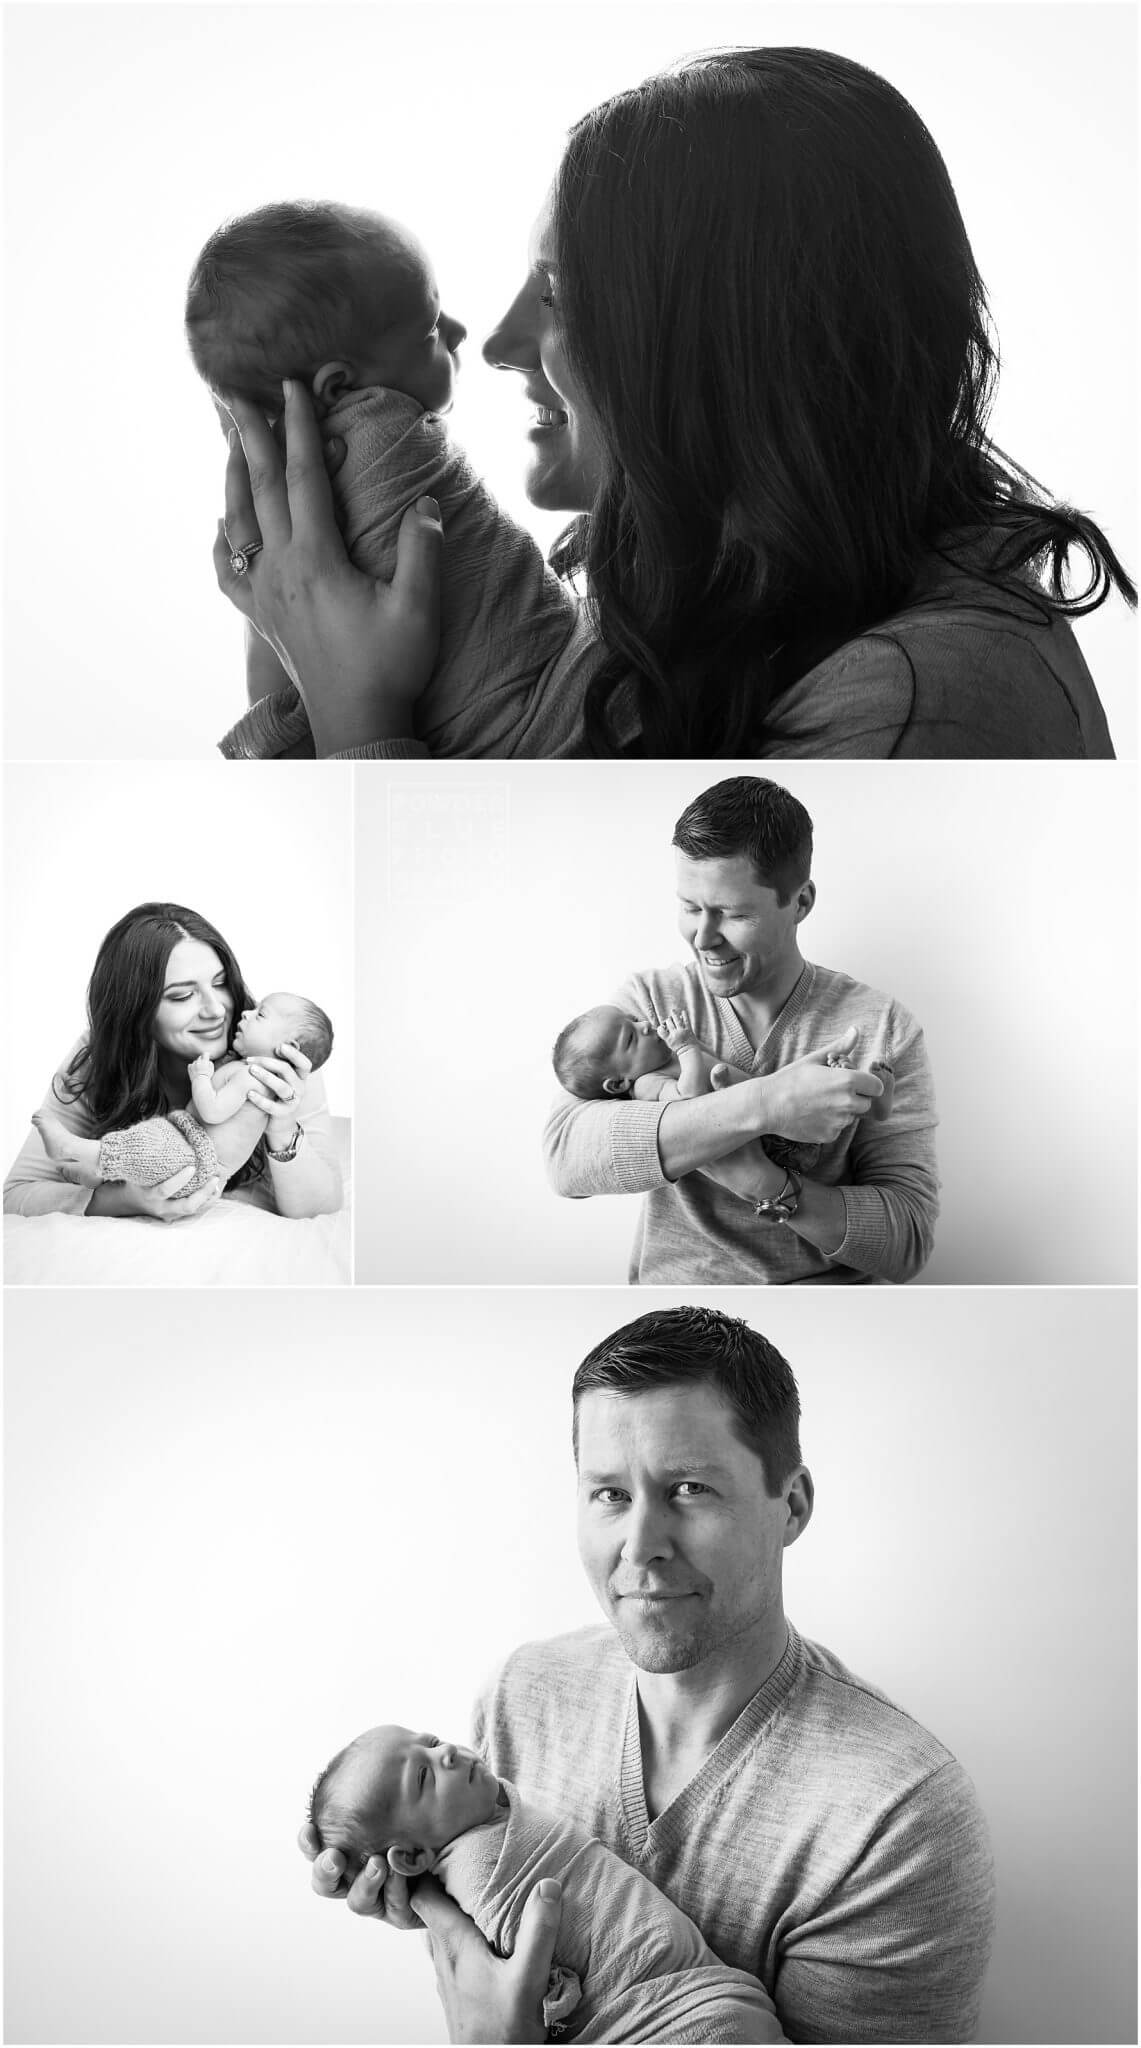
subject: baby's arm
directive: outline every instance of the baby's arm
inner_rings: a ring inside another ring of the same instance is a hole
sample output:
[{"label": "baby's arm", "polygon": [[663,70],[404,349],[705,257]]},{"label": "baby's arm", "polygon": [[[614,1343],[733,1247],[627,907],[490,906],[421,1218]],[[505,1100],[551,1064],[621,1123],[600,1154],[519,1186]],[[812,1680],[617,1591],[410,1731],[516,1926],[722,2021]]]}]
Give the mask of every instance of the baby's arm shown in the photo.
[{"label": "baby's arm", "polygon": [[[660,1092],[659,1099],[666,1100],[692,1098],[712,1092],[710,1074],[715,1065],[721,1064],[701,1046],[692,1029],[686,1011],[679,1007],[669,1013],[657,1028],[658,1034],[674,1053],[679,1069],[676,1085],[667,1084]],[[730,1069],[734,1078],[746,1078]]]},{"label": "baby's arm", "polygon": [[216,1075],[213,1064],[204,1054],[193,1062],[188,1070],[195,1113],[204,1125],[218,1125],[230,1119],[246,1101],[254,1082],[245,1061],[228,1062]]}]

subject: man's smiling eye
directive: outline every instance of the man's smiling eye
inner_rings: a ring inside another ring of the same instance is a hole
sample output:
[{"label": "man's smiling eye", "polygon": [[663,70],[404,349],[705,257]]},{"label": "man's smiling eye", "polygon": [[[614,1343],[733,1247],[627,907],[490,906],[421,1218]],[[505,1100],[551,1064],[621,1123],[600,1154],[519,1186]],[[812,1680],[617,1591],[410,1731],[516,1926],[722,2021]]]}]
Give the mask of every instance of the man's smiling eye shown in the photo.
[{"label": "man's smiling eye", "polygon": [[704,1483],[689,1481],[679,1482],[675,1492],[686,1497],[707,1494],[710,1490]]},{"label": "man's smiling eye", "polygon": [[605,1506],[615,1505],[625,1500],[627,1497],[623,1491],[616,1487],[600,1487],[595,1490],[592,1496],[594,1500]]}]

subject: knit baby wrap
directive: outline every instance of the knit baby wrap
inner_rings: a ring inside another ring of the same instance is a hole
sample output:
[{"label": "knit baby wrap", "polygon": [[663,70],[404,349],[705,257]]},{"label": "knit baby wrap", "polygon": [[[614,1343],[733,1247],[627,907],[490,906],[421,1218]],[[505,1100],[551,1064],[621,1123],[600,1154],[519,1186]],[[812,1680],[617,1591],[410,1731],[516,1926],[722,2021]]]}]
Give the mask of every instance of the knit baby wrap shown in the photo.
[{"label": "knit baby wrap", "polygon": [[187,1166],[187,1144],[193,1153],[195,1168],[193,1180],[177,1191],[180,1199],[193,1194],[221,1172],[214,1144],[207,1130],[189,1113],[175,1110],[165,1118],[150,1119],[132,1127],[107,1133],[100,1143],[99,1172],[103,1182],[127,1182],[147,1188],[157,1186]]},{"label": "knit baby wrap", "polygon": [[[345,441],[346,458],[332,481],[337,520],[355,567],[374,577],[392,578],[402,515],[423,494],[439,503],[445,538],[440,647],[433,675],[416,706],[417,737],[440,757],[469,753],[472,704],[478,699],[481,752],[510,751],[508,743],[531,708],[540,678],[563,651],[577,621],[576,599],[547,566],[535,542],[503,514],[462,453],[450,446],[445,422],[400,392],[371,388],[351,393],[327,415],[322,428]],[[250,759],[313,746],[303,703],[292,685],[255,703],[219,745],[227,759]]]},{"label": "knit baby wrap", "polygon": [[434,1872],[499,1953],[510,1954],[515,1946],[522,1907],[535,1884],[545,1876],[561,1880],[563,1903],[555,1966],[544,2007],[545,2023],[569,2040],[607,2042],[646,2041],[748,2043],[780,2042],[784,2037],[768,1996],[754,1977],[720,1963],[693,1922],[641,1874],[571,1820],[544,1812],[505,1781],[506,1817],[465,1833],[439,1854]]}]

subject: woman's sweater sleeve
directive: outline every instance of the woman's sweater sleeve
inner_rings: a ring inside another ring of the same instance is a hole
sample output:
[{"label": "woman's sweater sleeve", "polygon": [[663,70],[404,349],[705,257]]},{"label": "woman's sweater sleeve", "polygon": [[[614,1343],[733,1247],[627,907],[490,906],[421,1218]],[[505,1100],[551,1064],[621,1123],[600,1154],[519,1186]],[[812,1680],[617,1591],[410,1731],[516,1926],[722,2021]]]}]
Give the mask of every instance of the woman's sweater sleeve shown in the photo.
[{"label": "woman's sweater sleeve", "polygon": [[[61,1168],[47,1156],[37,1131],[32,1127],[10,1170],[4,1186],[4,1211],[9,1214],[40,1215],[55,1213],[85,1214],[93,1192],[91,1188],[75,1185],[64,1178]],[[40,1110],[55,1117],[77,1136],[85,1138],[94,1135],[90,1118],[79,1102],[60,1098],[52,1084],[40,1104]],[[53,1079],[60,1080],[83,1041],[79,1040]]]}]

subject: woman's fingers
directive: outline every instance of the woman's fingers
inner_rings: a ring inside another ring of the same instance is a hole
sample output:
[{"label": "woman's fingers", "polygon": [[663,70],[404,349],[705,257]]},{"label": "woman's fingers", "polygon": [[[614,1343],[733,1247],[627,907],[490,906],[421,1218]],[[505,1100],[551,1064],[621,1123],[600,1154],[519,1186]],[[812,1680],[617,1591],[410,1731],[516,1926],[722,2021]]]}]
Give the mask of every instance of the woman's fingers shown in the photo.
[{"label": "woman's fingers", "polygon": [[299,1078],[303,1079],[311,1072],[312,1063],[303,1053],[298,1045],[292,1041],[286,1041],[276,1048],[276,1055],[294,1068]]},{"label": "woman's fingers", "polygon": [[289,378],[282,384],[285,395],[286,475],[289,515],[293,537],[318,558],[332,541],[339,551],[344,551],[334,517],[332,494],[325,453],[310,396],[300,383]]},{"label": "woman's fingers", "polygon": [[440,604],[440,583],[444,535],[438,505],[430,496],[423,496],[405,513],[399,529],[396,560],[391,589],[417,618],[432,622],[438,635]]},{"label": "woman's fingers", "polygon": [[226,475],[226,531],[233,548],[241,548],[259,536],[267,547],[288,544],[292,532],[288,491],[282,461],[269,424],[257,407],[235,398],[230,404],[240,442],[231,446]]},{"label": "woman's fingers", "polygon": [[163,1200],[177,1195],[194,1177],[197,1170],[196,1163],[192,1161],[153,1189],[153,1193]]}]

